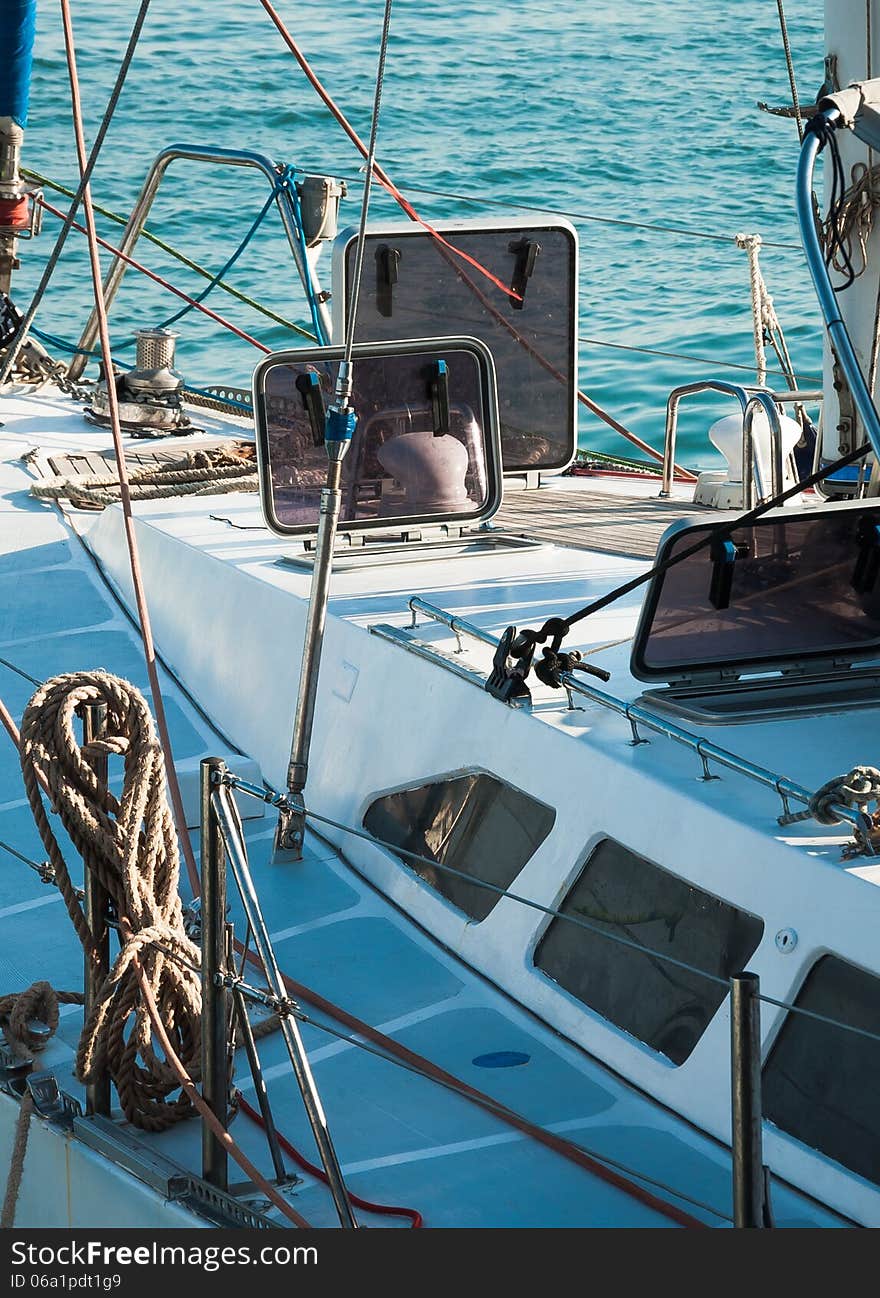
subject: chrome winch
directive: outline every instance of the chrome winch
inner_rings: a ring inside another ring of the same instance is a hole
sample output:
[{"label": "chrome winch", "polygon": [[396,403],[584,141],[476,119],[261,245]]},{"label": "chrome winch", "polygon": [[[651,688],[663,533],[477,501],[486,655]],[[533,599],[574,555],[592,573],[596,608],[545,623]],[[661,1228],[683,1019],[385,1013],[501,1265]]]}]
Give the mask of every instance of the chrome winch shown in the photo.
[{"label": "chrome winch", "polygon": [[[114,379],[120,420],[123,427],[135,435],[157,436],[166,433],[192,431],[192,424],[183,407],[184,379],[174,367],[176,332],[163,328],[140,329],[136,333],[136,363],[132,370],[115,375]],[[89,412],[95,422],[106,424],[110,422],[109,402],[106,379],[96,389]]]}]

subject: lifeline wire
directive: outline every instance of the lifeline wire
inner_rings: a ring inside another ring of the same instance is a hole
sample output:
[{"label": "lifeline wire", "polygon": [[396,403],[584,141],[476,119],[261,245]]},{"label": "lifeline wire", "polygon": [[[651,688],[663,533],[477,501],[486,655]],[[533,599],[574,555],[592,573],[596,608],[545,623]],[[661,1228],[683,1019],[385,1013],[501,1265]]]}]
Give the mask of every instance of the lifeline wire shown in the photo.
[{"label": "lifeline wire", "polygon": [[[306,817],[330,826],[372,845],[385,848],[394,854],[443,872],[555,918],[568,922],[618,943],[721,985],[729,986],[729,980],[693,965],[662,953],[637,941],[614,934],[579,916],[572,915],[553,907],[548,907],[461,870],[431,858],[425,857],[368,833],[307,809]],[[880,1035],[776,999],[759,993],[759,998],[775,1006],[793,1011],[880,1042]],[[257,795],[255,787],[231,774],[229,781],[231,788],[237,787],[250,796],[257,796],[270,805],[277,806],[285,798],[275,790],[268,790],[262,795]],[[0,840],[0,845],[39,872],[40,866]],[[13,671],[20,671],[13,663],[6,663]]]},{"label": "lifeline wire", "polygon": [[372,182],[375,166],[376,145],[392,6],[392,0],[385,0],[385,6],[369,142],[360,219],[357,242],[352,292],[346,329],[344,361],[345,373],[347,377],[351,361],[354,341],[354,330],[362,276],[366,226]]},{"label": "lifeline wire", "polygon": [[[217,281],[217,287],[282,326],[314,342],[314,338],[300,326],[268,308],[221,279]],[[157,247],[205,279],[212,279],[212,273],[168,243],[144,227],[140,232],[139,237],[153,243]],[[35,171],[21,168],[22,174],[28,178],[35,179],[57,192],[70,197],[74,192]],[[125,228],[127,220],[109,209],[92,201],[94,210],[111,221]]]},{"label": "lifeline wire", "polygon": [[[468,882],[557,919],[569,922],[615,942],[729,989],[730,980],[665,954],[637,941],[609,932],[582,918],[539,903],[433,859],[420,856],[389,842],[376,838],[365,832],[323,816],[311,810],[305,810],[306,817],[321,822],[390,852],[460,878]],[[759,992],[757,998],[779,1008],[802,1015],[880,1043],[880,1034],[844,1022]]]},{"label": "lifeline wire", "polygon": [[[335,1038],[341,1042],[362,1050],[377,1058],[440,1086],[454,1094],[458,1093],[457,1088],[440,1078],[433,1077],[414,1065],[408,1063],[339,1030],[299,1009],[292,1010],[300,1021]],[[572,1140],[572,1146],[587,1156],[641,1181],[724,1220],[733,1221],[732,1217],[709,1204],[694,1198],[674,1187],[593,1149]],[[484,1106],[487,1111],[494,1112],[502,1119],[505,1114],[504,1106],[499,1103],[492,1104],[491,1097],[486,1097],[491,1101]],[[551,1128],[543,1128],[549,1133]]]}]

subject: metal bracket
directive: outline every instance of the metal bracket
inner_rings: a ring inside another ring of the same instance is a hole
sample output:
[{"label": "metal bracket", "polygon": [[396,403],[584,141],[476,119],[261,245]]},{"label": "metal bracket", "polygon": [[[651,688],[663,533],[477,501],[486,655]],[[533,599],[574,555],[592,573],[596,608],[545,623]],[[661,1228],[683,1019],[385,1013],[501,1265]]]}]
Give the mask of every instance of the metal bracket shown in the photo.
[{"label": "metal bracket", "polygon": [[31,1073],[24,1077],[17,1077],[10,1080],[8,1089],[20,1098],[24,1097],[25,1091],[30,1093],[37,1113],[59,1127],[72,1130],[75,1119],[83,1116],[82,1107],[77,1100],[61,1090],[53,1073],[48,1070],[35,1073]]},{"label": "metal bracket", "polygon": [[531,666],[533,650],[522,657],[512,658],[511,649],[517,638],[517,630],[515,626],[509,626],[500,638],[493,659],[493,667],[485,683],[485,690],[494,697],[512,706],[531,706],[531,693],[525,679]]},{"label": "metal bracket", "polygon": [[196,944],[200,943],[202,927],[201,898],[195,897],[183,909],[182,915],[184,930],[188,938]]},{"label": "metal bracket", "polygon": [[5,1042],[0,1042],[0,1087],[13,1093],[9,1085],[14,1079],[23,1077],[33,1067],[34,1061],[31,1055],[17,1055]]},{"label": "metal bracket", "polygon": [[140,1134],[129,1127],[100,1116],[78,1117],[74,1125],[74,1135],[85,1145],[164,1197],[181,1203],[202,1218],[211,1221],[214,1225],[264,1230],[281,1228],[277,1223],[265,1217],[251,1205],[237,1201],[232,1195],[208,1184],[159,1152]]},{"label": "metal bracket", "polygon": [[170,1199],[179,1202],[218,1226],[257,1229],[279,1228],[276,1223],[266,1218],[257,1206],[238,1201],[233,1195],[222,1191],[195,1176],[182,1175],[169,1178],[168,1191]]},{"label": "metal bracket", "polygon": [[273,845],[273,853],[292,852],[295,860],[301,860],[305,833],[305,807],[302,793],[290,793],[284,804],[278,807],[278,816]]}]

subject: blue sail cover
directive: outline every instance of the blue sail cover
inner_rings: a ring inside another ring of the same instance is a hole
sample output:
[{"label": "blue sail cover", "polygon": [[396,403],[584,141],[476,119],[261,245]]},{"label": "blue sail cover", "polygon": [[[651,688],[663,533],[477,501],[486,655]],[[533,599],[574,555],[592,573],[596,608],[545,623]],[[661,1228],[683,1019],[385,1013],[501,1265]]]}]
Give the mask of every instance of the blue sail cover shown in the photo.
[{"label": "blue sail cover", "polygon": [[26,126],[36,17],[37,0],[0,0],[0,117],[10,117],[21,127]]}]

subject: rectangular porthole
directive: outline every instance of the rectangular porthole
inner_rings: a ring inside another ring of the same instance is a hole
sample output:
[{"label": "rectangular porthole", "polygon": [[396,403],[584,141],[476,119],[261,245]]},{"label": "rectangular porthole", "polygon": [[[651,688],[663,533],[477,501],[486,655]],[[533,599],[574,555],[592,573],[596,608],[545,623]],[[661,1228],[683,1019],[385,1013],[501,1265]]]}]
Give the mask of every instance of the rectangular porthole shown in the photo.
[{"label": "rectangular porthole", "polygon": [[[732,974],[743,970],[760,942],[764,921],[682,880],[609,838],[598,845],[560,908],[563,915],[581,918],[593,927],[589,928],[555,917],[535,952],[535,966],[596,1012],[679,1065],[688,1058],[727,993],[726,981]],[[693,967],[694,972],[665,960],[664,955]],[[627,941],[610,940],[606,933]]]},{"label": "rectangular porthole", "polygon": [[[877,1083],[880,1072],[880,1000],[880,979],[833,955],[823,956],[811,969],[797,997],[794,1006],[835,1021],[831,1023],[790,1011],[764,1066],[762,1085],[764,1116],[782,1130],[876,1184],[880,1184],[880,1110],[877,1099]],[[862,1031],[856,1033],[834,1025],[841,1022]]]},{"label": "rectangular porthole", "polygon": [[[503,889],[507,889],[550,832],[555,820],[555,810],[486,773],[471,773],[439,779],[420,786],[391,793],[373,802],[364,816],[364,827],[377,839],[439,863]],[[431,885],[437,892],[476,921],[486,918],[499,900],[499,893],[443,870],[402,857],[403,863]]]}]

